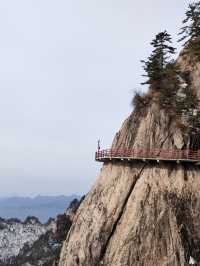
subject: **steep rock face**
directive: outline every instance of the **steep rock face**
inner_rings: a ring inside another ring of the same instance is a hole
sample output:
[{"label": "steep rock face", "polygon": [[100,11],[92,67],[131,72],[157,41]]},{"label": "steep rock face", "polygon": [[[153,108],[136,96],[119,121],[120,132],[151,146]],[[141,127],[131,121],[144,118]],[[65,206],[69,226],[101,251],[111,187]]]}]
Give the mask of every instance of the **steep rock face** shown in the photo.
[{"label": "steep rock face", "polygon": [[199,262],[199,220],[200,216],[199,196],[199,192],[200,184],[198,175],[195,168],[185,169],[181,165],[167,166],[162,164],[156,167],[148,165],[141,175],[132,192],[127,203],[122,216],[116,228],[115,232],[109,242],[104,256],[103,265],[187,265],[191,257]]},{"label": "steep rock face", "polygon": [[[59,266],[87,266],[100,265],[111,266],[154,265],[183,266],[192,264],[200,265],[200,235],[199,231],[200,225],[200,166],[169,163],[150,163],[144,162],[126,163],[122,162],[114,163],[105,163],[94,185],[82,203],[74,219],[73,224],[62,249]],[[188,144],[188,139],[184,135],[175,118],[171,117],[165,110],[161,110],[157,102],[153,100],[143,113],[133,112],[122,126],[121,130],[117,133],[113,142],[112,148],[120,148],[165,149],[181,149]],[[191,85],[198,96],[200,89],[200,79],[196,77],[200,71],[200,66],[190,68],[190,63],[187,58],[180,56],[176,63],[180,65],[182,73],[189,75]]]},{"label": "steep rock face", "polygon": [[199,88],[200,82],[200,65],[198,62],[194,62],[192,57],[185,53],[185,50],[183,50],[180,55],[178,59],[177,60],[177,64],[181,70],[181,71],[186,73],[189,79],[191,79],[193,87],[197,94],[200,99],[200,86]]}]

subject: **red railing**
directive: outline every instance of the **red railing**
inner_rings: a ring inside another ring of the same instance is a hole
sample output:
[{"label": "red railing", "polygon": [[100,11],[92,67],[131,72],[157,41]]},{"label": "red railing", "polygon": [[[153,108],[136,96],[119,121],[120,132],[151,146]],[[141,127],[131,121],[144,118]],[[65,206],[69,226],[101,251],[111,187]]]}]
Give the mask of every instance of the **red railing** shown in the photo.
[{"label": "red railing", "polygon": [[113,159],[117,158],[122,159],[145,159],[164,160],[174,160],[195,161],[200,161],[200,150],[195,151],[193,150],[171,150],[155,149],[151,150],[139,149],[128,149],[124,148],[122,149],[113,149],[101,150],[97,151],[95,155],[95,159],[98,161],[105,161],[105,159]]}]

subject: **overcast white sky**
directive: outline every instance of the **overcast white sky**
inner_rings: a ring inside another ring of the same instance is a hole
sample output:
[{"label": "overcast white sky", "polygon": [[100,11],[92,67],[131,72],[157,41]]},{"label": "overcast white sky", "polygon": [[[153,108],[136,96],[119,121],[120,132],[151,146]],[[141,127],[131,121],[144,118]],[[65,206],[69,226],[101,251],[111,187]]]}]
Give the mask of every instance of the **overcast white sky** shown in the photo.
[{"label": "overcast white sky", "polygon": [[122,122],[132,110],[130,105],[133,89],[140,88],[142,70],[140,60],[146,58],[150,52],[150,42],[156,33],[166,29],[177,39],[176,34],[181,24],[188,1],[178,0],[139,0],[17,0],[0,1],[0,154],[0,175],[1,181],[0,196],[23,195],[33,196],[38,194],[45,195],[70,194],[75,193],[82,194],[88,191],[98,173],[99,165],[93,161],[98,137],[104,148],[108,147],[111,143],[115,133],[120,127]]}]

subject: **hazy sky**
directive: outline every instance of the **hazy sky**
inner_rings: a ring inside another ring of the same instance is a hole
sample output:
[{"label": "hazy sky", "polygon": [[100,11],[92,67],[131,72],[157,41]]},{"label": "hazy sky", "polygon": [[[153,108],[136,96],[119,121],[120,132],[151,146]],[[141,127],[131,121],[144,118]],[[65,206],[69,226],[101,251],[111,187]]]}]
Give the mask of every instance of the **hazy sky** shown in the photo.
[{"label": "hazy sky", "polygon": [[35,195],[83,193],[87,192],[94,181],[99,169],[100,165],[94,162],[94,154],[99,137],[104,148],[109,147],[116,131],[120,128],[122,122],[131,111],[130,103],[134,89],[140,88],[142,70],[140,60],[146,58],[150,51],[150,42],[156,33],[166,29],[177,39],[176,34],[181,24],[188,1],[159,0],[32,0],[8,0],[0,2],[0,149],[0,175],[1,181],[0,196],[17,195]]}]

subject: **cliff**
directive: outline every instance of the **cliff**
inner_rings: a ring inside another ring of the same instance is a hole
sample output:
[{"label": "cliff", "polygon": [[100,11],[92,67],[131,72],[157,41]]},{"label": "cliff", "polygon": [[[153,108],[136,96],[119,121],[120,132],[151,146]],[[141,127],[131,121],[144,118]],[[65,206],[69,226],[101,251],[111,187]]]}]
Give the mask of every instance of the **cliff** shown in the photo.
[{"label": "cliff", "polygon": [[[200,265],[200,177],[200,166],[193,164],[182,164],[166,162],[138,162],[131,163],[119,162],[104,163],[102,169],[93,186],[80,206],[62,249],[59,266],[91,266],[96,265],[115,266],[152,265],[167,266]],[[142,98],[143,108],[136,108],[133,112],[125,121],[113,141],[112,148],[140,148],[148,150],[155,149],[169,149],[178,150],[192,146],[197,135],[192,134],[186,115],[178,116],[172,107],[177,108],[171,103],[176,95],[180,95],[185,88],[197,97],[200,98],[200,63],[182,52],[176,63],[179,68],[179,84],[173,83],[169,80],[164,80],[164,87],[172,94],[165,98],[170,101],[161,100],[161,93],[151,87],[146,96]]]}]

